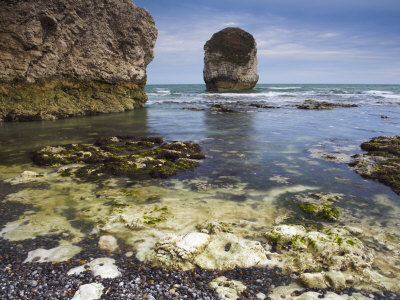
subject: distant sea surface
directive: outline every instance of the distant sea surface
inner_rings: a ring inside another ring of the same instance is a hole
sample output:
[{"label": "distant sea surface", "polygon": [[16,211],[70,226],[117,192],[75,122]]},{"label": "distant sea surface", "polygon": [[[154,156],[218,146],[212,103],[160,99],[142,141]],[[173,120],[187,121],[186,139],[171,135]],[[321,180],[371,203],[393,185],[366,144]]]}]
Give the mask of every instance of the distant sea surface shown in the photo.
[{"label": "distant sea surface", "polygon": [[258,84],[253,91],[246,91],[238,93],[220,93],[206,92],[205,85],[199,84],[196,85],[148,85],[147,89],[149,97],[148,105],[164,103],[189,104],[207,104],[221,102],[231,102],[241,101],[259,103],[267,102],[273,105],[283,106],[290,103],[309,99],[325,101],[335,101],[362,105],[366,104],[371,105],[388,104],[395,101],[400,102],[400,85],[345,85],[341,84],[335,85],[309,84]]}]

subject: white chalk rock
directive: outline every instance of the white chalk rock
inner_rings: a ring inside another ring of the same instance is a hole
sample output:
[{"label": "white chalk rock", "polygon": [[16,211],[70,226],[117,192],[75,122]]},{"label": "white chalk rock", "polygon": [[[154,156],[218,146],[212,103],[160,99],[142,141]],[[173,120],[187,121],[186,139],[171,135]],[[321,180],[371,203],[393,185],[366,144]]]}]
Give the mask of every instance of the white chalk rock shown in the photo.
[{"label": "white chalk rock", "polygon": [[80,252],[81,248],[77,246],[71,245],[61,245],[51,249],[44,249],[40,248],[29,252],[27,257],[23,263],[32,262],[60,262],[65,261],[71,258]]},{"label": "white chalk rock", "polygon": [[194,266],[192,262],[195,256],[202,251],[203,251],[209,242],[210,238],[208,234],[196,232],[193,232],[186,235],[181,235],[179,236],[171,234],[164,237],[156,244],[154,256],[154,262],[165,267],[182,270],[192,269]]},{"label": "white chalk rock", "polygon": [[220,233],[213,236],[211,241],[202,253],[196,256],[193,263],[203,269],[212,270],[220,270],[220,271],[232,269],[236,267],[241,268],[249,268],[257,265],[262,266],[268,264],[269,262],[266,255],[266,251],[258,241],[247,240],[230,233]]},{"label": "white chalk rock", "polygon": [[79,287],[79,289],[71,300],[93,300],[100,299],[101,296],[103,291],[104,287],[102,284],[98,283],[93,283],[89,284],[86,284]]},{"label": "white chalk rock", "polygon": [[118,248],[118,246],[117,239],[114,237],[110,235],[105,235],[100,237],[99,242],[98,244],[100,249],[103,249],[112,252],[116,249]]},{"label": "white chalk rock", "polygon": [[210,288],[216,290],[221,299],[226,300],[238,299],[239,297],[238,293],[243,292],[246,288],[245,284],[244,286],[240,281],[233,280],[230,280],[223,276],[222,276],[215,279],[209,283]]},{"label": "white chalk rock", "polygon": [[76,275],[86,271],[86,267],[87,268],[92,272],[94,276],[99,276],[103,278],[115,278],[121,276],[121,274],[118,268],[115,264],[115,260],[110,258],[97,258],[90,262],[81,266],[74,268],[69,271],[68,270],[68,275]]}]

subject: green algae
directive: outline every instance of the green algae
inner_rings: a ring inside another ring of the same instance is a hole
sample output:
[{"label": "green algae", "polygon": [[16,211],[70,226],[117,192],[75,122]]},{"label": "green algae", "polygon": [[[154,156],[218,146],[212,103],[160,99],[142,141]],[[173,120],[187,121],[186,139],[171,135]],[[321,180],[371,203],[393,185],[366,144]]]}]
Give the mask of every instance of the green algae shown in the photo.
[{"label": "green algae", "polygon": [[149,225],[154,225],[167,220],[167,215],[169,214],[168,207],[166,206],[160,207],[156,206],[153,210],[145,212],[143,215],[143,223]]},{"label": "green algae", "polygon": [[376,137],[368,141],[361,144],[361,149],[368,152],[365,154],[355,156],[353,161],[349,164],[355,171],[365,178],[374,179],[392,188],[395,193],[400,194],[400,136],[387,137],[381,136],[383,137]]},{"label": "green algae", "polygon": [[49,146],[31,153],[31,158],[34,163],[41,166],[54,166],[76,164],[85,164],[74,171],[64,170],[60,171],[60,176],[66,177],[71,176],[85,180],[95,180],[109,176],[127,177],[139,180],[153,178],[168,178],[180,172],[192,170],[199,165],[198,160],[206,158],[201,152],[201,147],[195,143],[185,142],[163,143],[162,138],[123,136],[100,138],[92,145],[84,144],[71,144],[60,146]]},{"label": "green algae", "polygon": [[0,119],[7,121],[21,121],[44,120],[50,120],[75,116],[93,115],[102,113],[119,112],[132,109],[143,106],[147,99],[143,86],[127,82],[116,84],[112,84],[100,82],[79,82],[64,80],[49,80],[48,82],[36,84],[16,83],[4,83],[0,85]]}]

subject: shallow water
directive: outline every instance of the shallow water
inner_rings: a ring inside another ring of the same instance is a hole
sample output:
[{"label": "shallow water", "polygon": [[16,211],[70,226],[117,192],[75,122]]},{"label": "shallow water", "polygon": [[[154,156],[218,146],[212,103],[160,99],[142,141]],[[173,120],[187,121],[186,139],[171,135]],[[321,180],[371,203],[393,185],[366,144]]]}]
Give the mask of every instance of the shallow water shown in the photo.
[{"label": "shallow water", "polygon": [[[166,232],[185,233],[193,231],[196,225],[213,219],[241,224],[237,229],[237,234],[259,240],[265,231],[271,228],[277,218],[288,213],[283,200],[303,191],[317,191],[341,193],[347,196],[338,205],[348,213],[342,223],[357,224],[372,235],[393,233],[400,222],[400,198],[387,187],[375,181],[363,179],[345,164],[324,161],[313,156],[313,150],[324,148],[349,154],[360,153],[359,144],[375,136],[400,134],[400,86],[385,85],[260,85],[251,93],[232,93],[218,94],[205,92],[203,85],[147,86],[149,98],[146,107],[131,112],[54,121],[23,123],[0,123],[0,180],[18,183],[18,176],[25,170],[35,171],[44,176],[19,184],[19,192],[8,194],[6,184],[2,183],[0,196],[6,200],[32,204],[36,210],[27,212],[16,221],[7,224],[2,232],[4,238],[19,240],[43,234],[69,232],[72,243],[90,232],[109,232],[133,245],[138,251],[138,258],[146,259],[148,249]],[[30,151],[49,145],[94,142],[97,137],[115,135],[161,136],[168,141],[193,141],[200,144],[207,157],[197,169],[166,180],[151,180],[139,183],[124,179],[114,179],[103,182],[84,183],[58,176],[55,168],[40,168],[32,165],[29,158]],[[254,112],[228,113],[182,110],[182,107],[195,105],[205,107],[217,103],[237,103],[266,103],[279,106],[279,109],[260,109]],[[317,111],[300,110],[286,105],[302,102],[307,99],[356,103],[359,107]],[[143,224],[142,216],[164,206],[168,208],[164,221],[154,225]],[[112,204],[114,200],[124,203],[122,211],[116,211]],[[122,213],[127,216],[124,224],[115,222],[114,218]],[[126,223],[134,224],[133,229],[125,227]],[[381,115],[390,117],[382,120]]]}]

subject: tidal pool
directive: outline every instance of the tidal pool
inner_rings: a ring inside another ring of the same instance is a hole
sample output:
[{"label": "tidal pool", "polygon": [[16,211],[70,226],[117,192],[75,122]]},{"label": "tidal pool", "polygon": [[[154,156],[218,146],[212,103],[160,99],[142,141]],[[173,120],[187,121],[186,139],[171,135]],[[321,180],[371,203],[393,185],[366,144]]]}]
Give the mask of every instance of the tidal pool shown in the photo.
[{"label": "tidal pool", "polygon": [[[258,86],[254,94],[215,94],[203,92],[203,86],[148,86],[149,101],[146,107],[132,112],[44,122],[0,124],[0,200],[30,205],[16,220],[9,221],[0,214],[1,224],[0,235],[3,239],[18,241],[44,235],[62,236],[59,244],[72,245],[89,234],[110,234],[131,246],[140,260],[154,260],[154,246],[169,234],[179,236],[202,231],[211,223],[229,225],[228,232],[245,241],[266,243],[266,233],[296,213],[296,195],[311,193],[338,193],[344,195],[334,203],[341,213],[337,223],[321,222],[324,228],[359,228],[359,240],[374,254],[373,269],[385,278],[380,281],[400,281],[400,235],[398,231],[400,223],[400,198],[389,187],[371,180],[365,180],[348,167],[346,158],[361,152],[359,145],[373,137],[383,135],[391,136],[400,133],[400,88],[396,86]],[[30,162],[29,153],[49,145],[76,143],[93,143],[98,137],[115,135],[160,136],[167,141],[191,141],[200,144],[206,159],[193,171],[179,174],[171,178],[136,181],[125,178],[114,178],[88,182],[69,177],[61,177],[57,167],[37,167]],[[237,103],[270,103],[280,107],[276,109],[258,109],[252,112],[227,113],[215,112],[206,109],[214,103]],[[310,99],[356,103],[359,107],[316,111],[301,110],[289,105]],[[337,161],[326,161],[319,155],[325,151],[342,155],[344,159]],[[181,110],[187,104],[203,106],[204,111]],[[392,283],[381,287],[398,292]],[[22,175],[25,170],[37,173]]]}]

